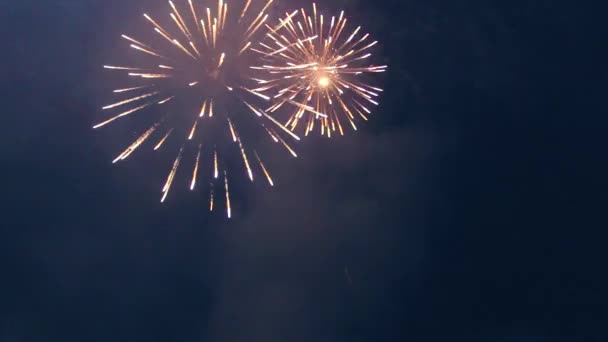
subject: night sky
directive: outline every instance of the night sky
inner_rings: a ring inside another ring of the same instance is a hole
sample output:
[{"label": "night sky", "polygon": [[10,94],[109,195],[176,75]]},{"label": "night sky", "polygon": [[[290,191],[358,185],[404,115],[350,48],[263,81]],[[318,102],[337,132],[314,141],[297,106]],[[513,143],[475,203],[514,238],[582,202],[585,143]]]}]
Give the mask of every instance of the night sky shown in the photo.
[{"label": "night sky", "polygon": [[[364,26],[381,43],[374,60],[390,69],[379,81],[386,90],[372,119],[356,134],[334,139],[311,138],[296,145],[301,158],[295,160],[283,154],[270,158],[277,187],[251,186],[235,189],[235,218],[207,214],[206,196],[177,185],[166,204],[159,204],[161,182],[170,165],[161,170],[148,151],[139,151],[129,162],[112,166],[111,160],[132,137],[119,123],[102,132],[92,130],[113,85],[102,68],[126,45],[118,37],[145,27],[141,12],[167,13],[166,1],[146,0],[0,0],[2,121],[0,143],[2,166],[0,253],[0,341],[449,341],[541,342],[548,341],[605,341],[608,336],[608,297],[606,211],[606,43],[601,12],[575,2],[547,1],[344,0],[321,2],[320,8],[344,8],[353,21]],[[281,6],[295,8],[309,3],[301,0],[280,0]]]}]

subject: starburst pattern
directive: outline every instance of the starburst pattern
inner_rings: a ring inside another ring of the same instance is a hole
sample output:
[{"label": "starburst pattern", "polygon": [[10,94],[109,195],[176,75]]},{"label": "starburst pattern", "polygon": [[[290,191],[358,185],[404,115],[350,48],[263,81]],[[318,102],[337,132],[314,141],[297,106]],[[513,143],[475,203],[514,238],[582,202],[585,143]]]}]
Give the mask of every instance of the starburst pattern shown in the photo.
[{"label": "starburst pattern", "polygon": [[366,120],[372,111],[370,107],[378,105],[377,98],[382,89],[368,84],[369,74],[385,72],[387,65],[370,65],[366,62],[372,55],[371,51],[378,41],[371,41],[369,34],[363,34],[360,25],[350,32],[347,26],[347,19],[342,11],[338,17],[333,16],[329,19],[317,11],[317,5],[313,3],[312,13],[307,13],[305,9],[285,14],[276,27],[266,26],[270,30],[260,48],[253,48],[265,61],[263,65],[251,67],[267,73],[267,77],[256,80],[258,84],[254,91],[263,93],[273,98],[274,103],[266,110],[280,117],[280,108],[287,108],[288,116],[284,125],[294,132],[301,126],[306,136],[317,126],[321,134],[329,137],[336,131],[343,135],[345,123],[357,130],[356,122],[358,118]]},{"label": "starburst pattern", "polygon": [[194,191],[203,173],[210,178],[209,195],[209,207],[212,211],[218,204],[217,190],[223,190],[227,217],[231,217],[229,174],[238,173],[230,169],[239,158],[244,175],[252,181],[258,172],[270,186],[274,185],[269,171],[256,150],[244,144],[264,139],[278,144],[294,156],[298,156],[289,143],[290,139],[300,140],[298,136],[266,112],[257,102],[267,103],[271,98],[247,84],[260,79],[256,74],[255,61],[260,58],[252,51],[263,31],[279,29],[268,25],[269,7],[273,0],[258,3],[254,0],[247,0],[241,8],[233,10],[222,0],[216,3],[188,0],[181,8],[169,0],[170,14],[163,20],[158,20],[147,14],[143,15],[153,30],[145,43],[126,35],[122,35],[136,54],[137,66],[122,66],[106,65],[104,68],[124,73],[128,85],[113,91],[119,96],[134,94],[103,107],[103,111],[117,111],[93,127],[100,128],[123,118],[135,119],[135,113],[146,112],[145,119],[149,120],[147,128],[121,153],[114,159],[114,163],[125,160],[149,140],[157,139],[150,147],[156,151],[163,149],[174,137],[178,139],[177,154],[162,189],[161,203],[167,198],[177,175],[187,161],[186,154],[193,155],[188,185]]}]

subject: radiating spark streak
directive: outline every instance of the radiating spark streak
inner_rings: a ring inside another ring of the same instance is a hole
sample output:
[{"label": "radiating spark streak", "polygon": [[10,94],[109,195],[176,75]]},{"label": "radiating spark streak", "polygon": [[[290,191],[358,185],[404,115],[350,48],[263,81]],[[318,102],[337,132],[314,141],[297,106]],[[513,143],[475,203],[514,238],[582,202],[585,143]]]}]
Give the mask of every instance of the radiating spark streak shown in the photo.
[{"label": "radiating spark streak", "polygon": [[241,19],[245,16],[245,14],[247,11],[251,3],[251,0],[247,0],[247,1],[244,7],[240,16],[240,20]]},{"label": "radiating spark streak", "polygon": [[213,211],[214,207],[214,196],[213,183],[211,183],[210,186],[210,206],[209,211]]},{"label": "radiating spark streak", "polygon": [[147,45],[136,40],[123,34],[121,37],[131,42],[149,49],[153,49]]},{"label": "radiating spark streak", "polygon": [[192,0],[188,0],[195,24],[200,31],[199,22],[199,18],[198,20],[197,15],[195,9],[193,5]]},{"label": "radiating spark streak", "polygon": [[269,115],[265,113],[262,114],[271,121],[278,126],[284,131],[290,135],[295,139],[299,141],[300,139],[297,135],[292,132],[279,122]]},{"label": "radiating spark streak", "polygon": [[229,127],[233,141],[233,142],[237,142],[237,136],[235,132],[235,130],[231,121],[229,117],[227,120],[229,125]]},{"label": "radiating spark streak", "polygon": [[281,67],[269,65],[264,65],[263,68],[273,70],[285,71],[289,71],[301,69],[306,69],[312,67],[313,67],[319,64],[318,62],[314,62],[306,64],[289,66],[285,67]]},{"label": "radiating spark streak", "polygon": [[212,29],[212,25],[210,9],[208,8],[206,8],[207,14],[207,26],[209,34],[212,36],[213,33]]},{"label": "radiating spark streak", "polygon": [[135,90],[143,89],[148,88],[154,86],[153,84],[151,85],[141,86],[129,88],[119,89],[114,90],[113,92],[116,93],[120,93],[127,92]]},{"label": "radiating spark streak", "polygon": [[222,0],[218,0],[218,6],[217,15],[218,21],[217,23],[218,27],[218,31],[220,31],[221,32],[223,13],[222,14],[223,10],[224,6],[223,7],[223,2]]},{"label": "radiating spark streak", "polygon": [[198,151],[196,158],[195,165],[193,172],[192,179],[190,187],[191,192],[194,188],[196,184],[198,170],[200,157],[201,153],[201,149],[202,145],[199,144]]},{"label": "radiating spark streak", "polygon": [[258,15],[250,24],[246,31],[246,36],[248,36],[251,31],[252,33],[252,28],[258,24],[258,20],[260,20],[263,16],[264,15],[263,11],[260,11]]},{"label": "radiating spark streak", "polygon": [[209,113],[209,117],[212,118],[213,116],[213,99],[210,100]]},{"label": "radiating spark streak", "polygon": [[279,141],[279,139],[274,135],[272,131],[265,127],[264,127],[267,132],[270,136],[275,142],[276,143],[280,142]]},{"label": "radiating spark streak", "polygon": [[158,104],[164,104],[170,101],[175,98],[175,96],[172,96],[168,97],[158,102]]},{"label": "radiating spark streak", "polygon": [[191,35],[180,13],[171,1],[169,1],[170,4],[174,11],[177,16],[177,18],[179,21],[184,30],[184,34],[189,37],[191,37]]},{"label": "radiating spark streak", "polygon": [[218,170],[218,157],[217,150],[218,149],[214,148],[214,178],[217,179],[219,175]]},{"label": "radiating spark streak", "polygon": [[192,82],[188,84],[190,87],[197,85],[199,82],[195,81],[196,82]]},{"label": "radiating spark streak", "polygon": [[226,18],[228,10],[228,4],[226,3],[224,3],[224,6],[223,17],[221,21],[221,25],[220,28],[222,31],[226,22]]},{"label": "radiating spark streak", "polygon": [[200,112],[199,117],[203,117],[204,116],[207,102],[207,100],[205,100],[202,105]]},{"label": "radiating spark streak", "polygon": [[166,30],[165,30],[158,24],[148,15],[144,13],[144,17],[149,21],[159,30],[163,32],[163,33],[168,35]]},{"label": "radiating spark streak", "polygon": [[297,158],[298,156],[294,150],[279,136],[277,134],[277,137],[279,140],[284,146],[292,155],[292,156]]},{"label": "radiating spark streak", "polygon": [[173,44],[173,38],[172,38],[167,34],[161,30],[160,30],[157,28],[154,29],[154,30],[169,42],[172,44]]},{"label": "radiating spark streak", "polygon": [[201,54],[200,53],[193,42],[191,41],[189,41],[189,44],[198,56],[201,57]]},{"label": "radiating spark streak", "polygon": [[115,159],[114,159],[112,163],[115,163],[119,161],[119,160],[123,160],[129,157],[142,143],[146,141],[155,130],[158,126],[158,122],[157,124],[155,124],[151,127],[139,137],[128,147]]},{"label": "radiating spark streak", "polygon": [[268,171],[263,163],[260,158],[257,152],[254,149],[254,154],[260,165],[270,185],[270,186],[274,186],[274,183]]},{"label": "radiating spark streak", "polygon": [[[284,51],[288,51],[291,48],[295,46],[301,45],[303,43],[307,42],[311,42],[319,37],[316,35],[302,40],[298,40],[297,42],[284,46],[278,49],[266,54],[266,56],[272,56],[278,54],[279,54]],[[315,62],[307,65],[298,66],[283,68],[285,69],[298,69],[305,68],[312,65],[316,65],[319,63]],[[269,66],[276,69],[284,69],[280,68]]]},{"label": "radiating spark streak", "polygon": [[243,89],[254,95],[259,97],[265,100],[270,100],[270,97],[267,96],[250,89],[242,87],[240,88]]},{"label": "radiating spark streak", "polygon": [[192,139],[194,136],[198,122],[198,120],[195,120],[195,121],[191,129],[190,133],[188,137],[188,140],[192,140]]},{"label": "radiating spark streak", "polygon": [[274,0],[269,0],[265,5],[260,12],[261,13],[265,12],[266,10],[270,5],[273,1]]},{"label": "radiating spark streak", "polygon": [[354,102],[360,106],[367,114],[371,114],[371,111],[366,107],[357,101],[355,99]]},{"label": "radiating spark streak", "polygon": [[250,47],[252,43],[250,41],[248,42],[247,42],[245,46],[239,51],[239,55],[243,53],[245,51]]},{"label": "radiating spark streak", "polygon": [[141,51],[150,55],[151,55],[162,58],[167,58],[155,52],[144,48],[134,44],[131,44],[130,46],[135,49]]},{"label": "radiating spark streak", "polygon": [[290,100],[288,102],[297,106],[305,110],[315,114],[318,116],[323,117],[327,117],[327,115],[323,113],[317,111],[312,107]]},{"label": "radiating spark streak", "polygon": [[169,35],[155,27],[154,30],[154,31],[162,36],[170,43],[173,44],[173,38],[169,37]]},{"label": "radiating spark streak", "polygon": [[218,28],[221,27],[221,20],[222,16],[223,2],[222,0],[218,0],[217,15],[219,21],[218,24]]},{"label": "radiating spark streak", "polygon": [[174,162],[173,166],[171,170],[164,186],[162,190],[163,194],[162,198],[161,199],[161,203],[164,202],[168,194],[172,184],[181,160],[183,151],[183,147],[182,147],[179,152],[177,157]]},{"label": "radiating spark streak", "polygon": [[231,206],[230,199],[228,182],[227,173],[228,172],[224,171],[225,190],[226,198],[226,204],[227,216],[230,220],[231,216]]},{"label": "radiating spark streak", "polygon": [[186,37],[187,38],[189,37],[187,33],[185,28],[179,20],[174,14],[175,13],[170,13],[170,16],[174,21],[176,25],[180,30]]},{"label": "radiating spark streak", "polygon": [[139,77],[147,79],[162,78],[168,78],[172,77],[171,75],[167,74],[158,74],[140,73],[129,73],[128,75],[130,76]]},{"label": "radiating spark streak", "polygon": [[262,25],[263,25],[268,18],[268,14],[266,14],[256,26],[248,33],[246,37],[247,37],[248,40]]},{"label": "radiating spark streak", "polygon": [[103,107],[104,110],[113,108],[126,104],[133,102],[152,96],[159,94],[159,92],[154,92],[150,93],[135,97],[128,99]]},{"label": "radiating spark streak", "polygon": [[277,31],[282,28],[286,25],[291,23],[292,19],[293,16],[297,15],[298,11],[296,10],[291,13],[292,14],[287,15],[286,19],[279,18],[280,24],[276,26],[273,28],[271,28],[269,34],[273,34]]},{"label": "radiating spark streak", "polygon": [[185,48],[178,40],[174,39],[173,38],[172,42],[181,49],[184,53],[188,54],[191,58],[196,59],[196,57]]},{"label": "radiating spark streak", "polygon": [[244,103],[245,103],[248,108],[254,112],[257,116],[261,117],[263,116],[261,112],[259,111],[254,107],[245,101]]},{"label": "radiating spark streak", "polygon": [[207,32],[206,26],[203,19],[201,19],[200,22],[202,29],[203,35],[205,39],[205,42],[208,46],[209,44],[209,40]]},{"label": "radiating spark streak", "polygon": [[159,149],[164,143],[171,134],[173,132],[173,128],[171,128],[159,142],[154,148],[155,151]]},{"label": "radiating spark streak", "polygon": [[153,103],[148,103],[127,111],[117,115],[113,117],[94,126],[92,127],[95,129],[102,127],[110,123],[119,118],[140,110],[152,104]]},{"label": "radiating spark streak", "polygon": [[241,153],[247,172],[250,179],[253,183],[253,174],[244,149],[242,143],[240,139],[237,139]]},{"label": "radiating spark streak", "polygon": [[130,70],[135,71],[142,70],[144,69],[138,68],[128,67],[114,66],[104,65],[103,67],[107,69],[120,70]]}]

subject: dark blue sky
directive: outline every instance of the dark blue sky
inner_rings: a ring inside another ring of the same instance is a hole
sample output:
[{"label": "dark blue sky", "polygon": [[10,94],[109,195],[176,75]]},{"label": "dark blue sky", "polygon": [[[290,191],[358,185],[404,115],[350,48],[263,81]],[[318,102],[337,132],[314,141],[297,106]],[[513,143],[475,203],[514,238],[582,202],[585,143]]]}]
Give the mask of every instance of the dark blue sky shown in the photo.
[{"label": "dark blue sky", "polygon": [[[241,210],[231,222],[207,214],[204,195],[178,190],[166,205],[158,205],[160,179],[145,155],[117,167],[109,163],[128,132],[119,128],[103,135],[91,129],[107,99],[108,80],[101,66],[123,48],[117,37],[144,24],[139,16],[143,10],[165,11],[165,1],[24,1],[0,3],[2,119],[2,225],[0,235],[0,341],[472,341],[522,342],[553,341],[605,341],[607,320],[606,225],[601,212],[606,203],[605,126],[592,121],[605,113],[605,36],[601,34],[601,11],[556,1],[334,1],[323,6],[343,9],[383,43],[377,60],[389,65],[381,107],[358,134],[334,140],[312,139],[299,144],[301,159],[276,158],[274,177],[279,185],[272,191],[259,188],[236,191]],[[281,0],[283,7],[300,7],[305,1]]]}]

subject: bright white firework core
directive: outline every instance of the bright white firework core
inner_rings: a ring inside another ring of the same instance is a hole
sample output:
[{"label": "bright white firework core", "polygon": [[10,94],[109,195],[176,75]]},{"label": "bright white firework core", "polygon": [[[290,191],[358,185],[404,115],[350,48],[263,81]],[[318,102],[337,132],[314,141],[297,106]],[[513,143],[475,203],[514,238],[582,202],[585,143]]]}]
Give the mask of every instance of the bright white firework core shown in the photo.
[{"label": "bright white firework core", "polygon": [[325,87],[329,86],[330,82],[330,79],[326,76],[321,76],[318,80],[318,85],[325,88]]}]

